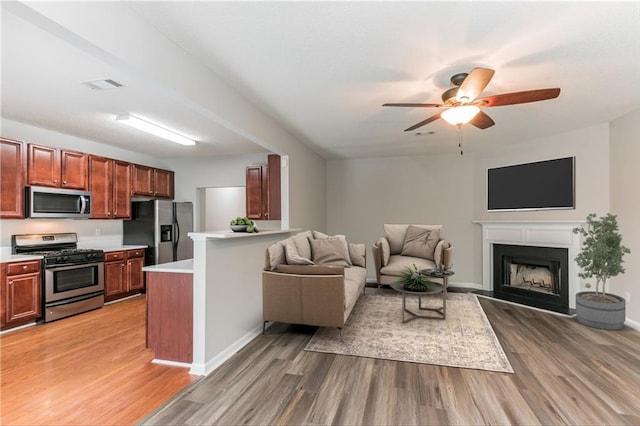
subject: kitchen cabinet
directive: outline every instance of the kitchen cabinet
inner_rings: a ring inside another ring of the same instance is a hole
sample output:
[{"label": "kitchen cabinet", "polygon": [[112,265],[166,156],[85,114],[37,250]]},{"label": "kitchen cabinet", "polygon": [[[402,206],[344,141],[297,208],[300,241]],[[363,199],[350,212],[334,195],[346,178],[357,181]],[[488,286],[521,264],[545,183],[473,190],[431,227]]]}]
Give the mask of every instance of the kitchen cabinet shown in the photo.
[{"label": "kitchen cabinet", "polygon": [[30,185],[88,190],[88,154],[80,152],[63,150],[34,144],[28,144],[27,170],[28,184]]},{"label": "kitchen cabinet", "polygon": [[104,266],[105,276],[105,302],[114,300],[129,296],[137,293],[141,293],[144,289],[144,277],[142,271],[144,264],[144,255],[145,251],[141,249],[109,252],[105,253],[105,262]]},{"label": "kitchen cabinet", "polygon": [[127,162],[91,155],[89,158],[89,187],[92,194],[92,218],[97,219],[113,219],[130,218],[131,211],[130,188],[131,179],[130,172],[130,164]]},{"label": "kitchen cabinet", "polygon": [[42,312],[42,299],[41,264],[41,260],[32,260],[28,261],[3,263],[0,266],[1,293],[0,297],[2,304],[0,308],[0,329],[6,329],[26,324],[35,320],[41,316]]},{"label": "kitchen cabinet", "polygon": [[4,138],[0,138],[0,185],[1,189],[0,194],[0,218],[6,219],[13,218],[24,218],[24,193],[25,171],[25,148],[23,142]]},{"label": "kitchen cabinet", "polygon": [[254,165],[246,167],[246,215],[249,219],[260,220],[281,220],[280,161],[280,156],[273,154],[268,156],[268,161],[267,165]]},{"label": "kitchen cabinet", "polygon": [[136,164],[132,164],[132,195],[166,198],[174,198],[174,172]]}]

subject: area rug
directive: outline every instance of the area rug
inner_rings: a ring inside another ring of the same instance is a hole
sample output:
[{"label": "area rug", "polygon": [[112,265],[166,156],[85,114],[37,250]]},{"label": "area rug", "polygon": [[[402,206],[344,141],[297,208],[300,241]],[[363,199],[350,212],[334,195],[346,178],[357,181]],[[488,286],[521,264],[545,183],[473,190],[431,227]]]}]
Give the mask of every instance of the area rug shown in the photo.
[{"label": "area rug", "polygon": [[[402,324],[402,297],[400,293],[390,290],[366,289],[377,294],[365,294],[360,298],[343,330],[343,341],[337,328],[320,327],[306,346],[305,350],[319,352],[420,363],[433,364],[445,366],[513,373],[511,366],[476,296],[468,293],[447,293],[447,315],[445,320],[417,318]],[[442,302],[439,296],[435,296],[423,297],[423,306],[434,306]],[[407,308],[417,312],[417,297],[407,297]]]}]

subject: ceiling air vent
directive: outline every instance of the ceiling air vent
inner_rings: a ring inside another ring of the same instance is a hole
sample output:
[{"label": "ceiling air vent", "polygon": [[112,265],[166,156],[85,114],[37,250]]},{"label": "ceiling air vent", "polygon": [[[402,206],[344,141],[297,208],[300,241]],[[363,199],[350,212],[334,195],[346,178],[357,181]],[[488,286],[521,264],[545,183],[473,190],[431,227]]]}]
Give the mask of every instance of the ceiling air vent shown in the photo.
[{"label": "ceiling air vent", "polygon": [[81,82],[83,84],[89,87],[94,90],[105,90],[117,88],[123,85],[111,79],[103,79],[101,80],[97,80]]}]

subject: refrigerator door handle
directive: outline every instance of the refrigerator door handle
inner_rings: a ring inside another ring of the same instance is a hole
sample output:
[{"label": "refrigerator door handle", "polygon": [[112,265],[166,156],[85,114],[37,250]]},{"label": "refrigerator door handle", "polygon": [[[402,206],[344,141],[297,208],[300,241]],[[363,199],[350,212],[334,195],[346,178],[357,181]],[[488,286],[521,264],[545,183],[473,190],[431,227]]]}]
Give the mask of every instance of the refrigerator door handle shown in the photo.
[{"label": "refrigerator door handle", "polygon": [[172,224],[173,226],[173,260],[176,261],[177,259],[177,250],[179,242],[180,236],[180,231],[178,222],[177,221]]}]

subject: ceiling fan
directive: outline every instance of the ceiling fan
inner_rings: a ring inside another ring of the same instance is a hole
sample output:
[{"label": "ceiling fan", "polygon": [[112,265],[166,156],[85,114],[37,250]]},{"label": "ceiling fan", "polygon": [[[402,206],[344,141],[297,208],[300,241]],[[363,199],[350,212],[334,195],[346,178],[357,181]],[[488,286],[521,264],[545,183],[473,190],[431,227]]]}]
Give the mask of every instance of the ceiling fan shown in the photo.
[{"label": "ceiling fan", "polygon": [[443,92],[441,96],[443,104],[425,103],[386,103],[382,106],[403,107],[443,108],[444,110],[404,130],[411,131],[430,123],[442,117],[449,123],[460,127],[464,124],[469,123],[480,129],[485,129],[495,125],[494,120],[481,110],[482,107],[493,107],[541,101],[555,98],[559,96],[560,88],[541,89],[494,95],[478,98],[490,81],[494,74],[495,70],[484,68],[475,68],[469,73],[459,73],[452,76],[450,80],[454,86]]}]

